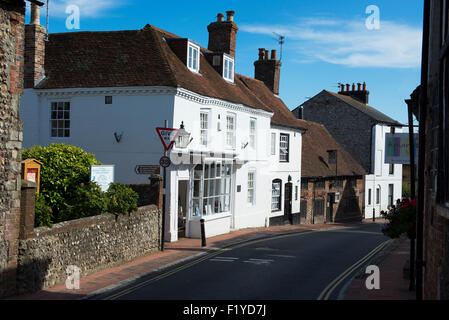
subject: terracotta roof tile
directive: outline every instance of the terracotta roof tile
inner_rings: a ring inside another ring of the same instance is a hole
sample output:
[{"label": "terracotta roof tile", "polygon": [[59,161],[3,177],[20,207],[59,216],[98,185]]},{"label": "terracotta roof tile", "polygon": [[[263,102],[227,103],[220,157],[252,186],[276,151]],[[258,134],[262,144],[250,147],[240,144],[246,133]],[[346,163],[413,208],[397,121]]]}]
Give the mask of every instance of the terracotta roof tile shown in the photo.
[{"label": "terracotta roof tile", "polygon": [[[202,53],[200,57],[200,75],[193,73],[187,67],[171,49],[164,38],[180,38],[179,36],[147,24],[142,30],[102,32],[80,32],[53,34],[49,34],[49,40],[46,44],[46,55],[45,66],[47,78],[38,85],[37,89],[112,87],[137,86],[158,86],[181,87],[199,94],[245,105],[249,107],[274,113],[272,123],[283,126],[298,128],[296,119],[280,98],[275,96],[263,82],[250,78],[235,73],[234,83],[230,83],[223,79],[209,63]],[[201,48],[203,54],[211,51]]]}]

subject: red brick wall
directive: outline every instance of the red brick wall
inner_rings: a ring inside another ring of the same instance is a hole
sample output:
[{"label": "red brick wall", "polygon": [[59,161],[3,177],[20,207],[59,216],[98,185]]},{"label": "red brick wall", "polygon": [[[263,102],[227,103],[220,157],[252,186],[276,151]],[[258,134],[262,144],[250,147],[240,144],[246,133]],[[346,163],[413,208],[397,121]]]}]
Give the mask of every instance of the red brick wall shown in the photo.
[{"label": "red brick wall", "polygon": [[209,40],[208,49],[215,52],[223,52],[235,57],[236,47],[236,37],[238,29],[237,25],[233,22],[227,21],[221,22],[215,22],[211,23],[208,27],[209,35]]},{"label": "red brick wall", "polygon": [[[350,188],[348,184],[348,180],[343,180],[343,188],[330,188],[332,180],[325,180],[325,189],[314,189],[314,182],[309,181],[307,190],[301,190],[301,200],[306,200],[307,202],[306,220],[302,223],[311,224],[324,223],[326,222],[327,198],[328,193],[340,192],[340,200],[338,203],[334,203],[332,221],[336,222],[362,218],[363,198],[364,194],[363,190],[363,179],[361,178],[357,179],[356,188]],[[322,220],[314,216],[314,200],[319,200],[323,199],[325,204],[324,209],[324,215]],[[358,208],[354,208],[354,210],[348,210],[343,208],[344,204],[344,201],[354,196],[359,198],[358,204]]]},{"label": "red brick wall", "polygon": [[33,88],[36,82],[42,78],[45,73],[44,68],[45,46],[45,30],[42,26],[38,25],[26,25],[25,30],[25,52],[24,63],[25,61],[24,70],[24,88]]}]

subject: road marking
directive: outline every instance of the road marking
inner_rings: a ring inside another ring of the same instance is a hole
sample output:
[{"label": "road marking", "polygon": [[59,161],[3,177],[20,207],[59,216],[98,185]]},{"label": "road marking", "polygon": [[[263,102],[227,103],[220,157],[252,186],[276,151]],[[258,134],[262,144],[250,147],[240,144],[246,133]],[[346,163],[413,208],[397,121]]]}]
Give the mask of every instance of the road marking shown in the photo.
[{"label": "road marking", "polygon": [[282,258],[288,258],[292,259],[297,258],[296,256],[288,255],[280,255],[270,254],[267,256]]},{"label": "road marking", "polygon": [[309,234],[319,232],[314,230],[312,231],[307,231],[296,233],[282,235],[260,239],[246,242],[225,248],[219,249],[217,251],[207,254],[203,257],[201,257],[194,261],[186,264],[167,272],[155,277],[139,283],[127,288],[112,295],[104,297],[104,300],[114,300],[139,289],[142,287],[154,282],[161,280],[174,274],[189,268],[204,261],[212,258],[223,253],[224,252],[250,245],[261,242],[280,239],[292,237],[297,237]]},{"label": "road marking", "polygon": [[360,267],[373,256],[384,248],[384,247],[393,240],[389,240],[382,243],[374,249],[364,257],[358,261],[346,270],[330,283],[321,293],[316,300],[328,300],[330,296],[333,292],[343,280],[347,278],[351,273]]},{"label": "road marking", "polygon": [[267,264],[269,264],[273,262],[275,260],[267,259],[250,259],[242,262],[246,263],[250,263],[258,265]]},{"label": "road marking", "polygon": [[234,262],[238,260],[240,258],[228,257],[215,257],[217,258],[213,258],[208,261],[221,262]]}]

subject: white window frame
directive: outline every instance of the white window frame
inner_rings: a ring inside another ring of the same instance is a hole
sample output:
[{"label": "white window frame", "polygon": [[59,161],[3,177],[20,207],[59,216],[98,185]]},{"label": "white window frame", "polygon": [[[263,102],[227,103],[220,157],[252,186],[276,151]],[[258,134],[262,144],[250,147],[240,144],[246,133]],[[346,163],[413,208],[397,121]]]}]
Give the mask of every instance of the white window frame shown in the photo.
[{"label": "white window frame", "polygon": [[[249,206],[254,206],[256,202],[255,196],[256,197],[255,191],[256,179],[256,171],[254,170],[249,170],[248,172],[247,191],[247,202]],[[252,180],[251,178],[252,175]],[[250,196],[251,194],[251,198]]]},{"label": "white window frame", "polygon": [[191,178],[192,198],[191,219],[199,219],[203,217],[220,215],[223,214],[228,214],[231,212],[232,200],[233,166],[232,162],[223,161],[211,162],[209,161],[202,164],[198,164],[192,171]]},{"label": "white window frame", "polygon": [[[232,113],[228,113],[226,116],[226,147],[231,149],[235,149],[236,143],[236,115]],[[228,120],[230,119],[234,120],[233,121],[232,124],[233,128],[230,128]]]},{"label": "white window frame", "polygon": [[[284,163],[288,163],[290,159],[290,153],[289,155],[290,149],[290,135],[281,133],[280,136],[280,152],[279,161]],[[282,138],[286,136],[287,140],[283,140]],[[286,148],[283,147],[284,144],[287,144]]]},{"label": "white window frame", "polygon": [[[210,117],[210,111],[208,110],[201,110],[200,113],[200,146],[207,147],[208,147],[209,141]],[[206,117],[206,122],[205,120],[206,127],[203,127],[204,121],[203,122],[203,118],[204,114]]]},{"label": "white window frame", "polygon": [[[191,43],[193,42],[188,42],[187,51],[187,65],[188,69],[196,73],[199,73],[200,65],[200,48],[198,45]],[[195,54],[196,51],[196,56]]]},{"label": "white window frame", "polygon": [[[233,58],[224,54],[223,57],[223,77],[226,81],[233,82],[234,82],[234,76],[235,66],[235,62]],[[231,63],[231,67],[230,65]]]},{"label": "white window frame", "polygon": [[[49,118],[50,126],[50,130],[49,134],[51,139],[67,139],[71,137],[71,114],[72,110],[70,101],[50,101],[50,114]],[[60,106],[62,106],[62,110],[59,110]],[[66,113],[68,113],[68,117],[66,117]],[[66,135],[66,131],[68,131],[68,135]],[[68,103],[68,110],[66,108]],[[62,135],[59,133],[62,132]],[[54,131],[56,134],[54,135]]]},{"label": "white window frame", "polygon": [[[257,145],[256,133],[257,131],[257,119],[255,118],[250,118],[249,127],[249,145],[251,149],[255,150]],[[254,123],[254,128],[252,128],[252,123]]]},{"label": "white window frame", "polygon": [[[278,179],[276,179],[272,181],[272,186],[271,205],[271,212],[278,212],[282,211],[282,180]],[[279,192],[274,192],[277,190],[273,188],[275,184],[279,185]]]},{"label": "white window frame", "polygon": [[276,155],[276,133],[271,133],[271,155]]}]

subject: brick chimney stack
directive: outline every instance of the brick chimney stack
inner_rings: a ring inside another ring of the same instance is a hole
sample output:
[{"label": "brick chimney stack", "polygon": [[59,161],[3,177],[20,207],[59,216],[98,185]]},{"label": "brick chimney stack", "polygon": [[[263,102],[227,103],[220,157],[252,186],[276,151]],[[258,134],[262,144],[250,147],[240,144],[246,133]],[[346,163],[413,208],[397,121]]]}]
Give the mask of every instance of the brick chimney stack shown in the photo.
[{"label": "brick chimney stack", "polygon": [[217,17],[217,21],[212,23],[207,27],[209,32],[209,40],[208,49],[214,52],[226,53],[234,57],[235,57],[236,45],[236,36],[238,29],[237,25],[234,21],[234,11],[226,11],[227,17],[226,21],[224,21],[224,15],[220,13]]},{"label": "brick chimney stack", "polygon": [[345,85],[343,84],[341,85],[341,89],[339,93],[339,94],[349,96],[358,101],[364,104],[368,104],[369,98],[369,93],[370,93],[366,88],[366,84],[364,81],[363,85],[363,89],[361,83],[357,83],[357,91],[356,89],[356,85],[352,83],[352,90],[350,90],[351,85],[350,84],[346,84],[346,92],[345,89]]},{"label": "brick chimney stack", "polygon": [[25,44],[24,67],[24,88],[33,88],[37,82],[41,80],[45,75],[44,63],[45,53],[45,39],[46,33],[44,27],[40,25],[40,7],[32,2],[31,5],[31,15],[30,24],[25,26]]},{"label": "brick chimney stack", "polygon": [[254,63],[255,67],[255,79],[259,80],[264,82],[267,87],[276,95],[279,95],[280,79],[280,69],[282,65],[281,61],[277,60],[277,55],[276,50],[271,50],[271,59],[269,56],[270,51],[263,48],[259,49],[259,59]]}]

